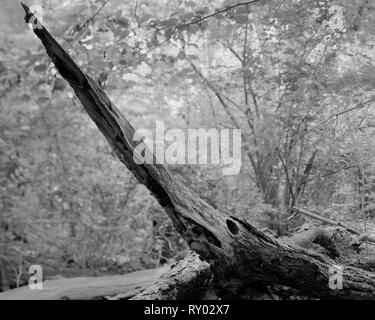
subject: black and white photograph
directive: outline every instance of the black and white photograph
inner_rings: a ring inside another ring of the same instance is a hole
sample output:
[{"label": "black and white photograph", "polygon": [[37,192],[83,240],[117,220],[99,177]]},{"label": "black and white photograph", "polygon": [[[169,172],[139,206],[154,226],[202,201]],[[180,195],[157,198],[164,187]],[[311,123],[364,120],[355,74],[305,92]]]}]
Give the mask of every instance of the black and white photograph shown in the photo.
[{"label": "black and white photograph", "polygon": [[375,300],[375,0],[22,0],[0,0],[0,300],[96,300],[110,300],[138,307],[136,314],[150,318],[160,315],[164,318],[228,316],[234,312],[245,315],[233,302],[250,303],[256,300],[288,302],[289,306],[308,301],[337,300]]}]

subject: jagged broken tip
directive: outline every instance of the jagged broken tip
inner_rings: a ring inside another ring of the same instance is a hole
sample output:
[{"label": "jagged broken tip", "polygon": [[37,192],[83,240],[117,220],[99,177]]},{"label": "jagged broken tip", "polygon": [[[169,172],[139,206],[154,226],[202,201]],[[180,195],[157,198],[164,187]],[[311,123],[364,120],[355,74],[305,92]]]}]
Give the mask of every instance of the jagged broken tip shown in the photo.
[{"label": "jagged broken tip", "polygon": [[21,4],[23,8],[24,9],[26,14],[28,14],[30,12],[29,7],[22,2],[21,3]]}]

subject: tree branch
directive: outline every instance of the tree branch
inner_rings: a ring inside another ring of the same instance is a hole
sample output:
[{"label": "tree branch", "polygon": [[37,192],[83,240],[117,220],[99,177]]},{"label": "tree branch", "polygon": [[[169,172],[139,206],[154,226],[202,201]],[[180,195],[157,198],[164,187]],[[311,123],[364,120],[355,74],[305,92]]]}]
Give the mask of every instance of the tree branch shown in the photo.
[{"label": "tree branch", "polygon": [[237,7],[242,6],[253,4],[259,2],[263,0],[251,0],[253,1],[249,1],[237,3],[233,5],[231,5],[221,9],[215,10],[215,12],[207,15],[200,18],[184,24],[185,25],[187,25],[196,24],[208,19],[217,15],[231,10]]}]

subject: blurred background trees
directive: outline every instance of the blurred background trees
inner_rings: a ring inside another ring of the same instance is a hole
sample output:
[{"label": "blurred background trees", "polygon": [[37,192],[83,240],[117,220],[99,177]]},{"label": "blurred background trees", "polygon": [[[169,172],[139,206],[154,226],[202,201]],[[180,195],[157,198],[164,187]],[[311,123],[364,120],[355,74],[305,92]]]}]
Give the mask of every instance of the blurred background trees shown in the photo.
[{"label": "blurred background trees", "polygon": [[[263,1],[253,4],[236,6],[234,0],[199,1],[195,0],[108,0],[72,1],[42,0],[26,3],[39,5],[43,10],[43,22],[80,65],[93,75],[119,108],[137,128],[155,129],[155,120],[164,120],[167,128],[242,128],[242,170],[237,176],[223,176],[220,166],[180,165],[167,167],[214,206],[228,211],[278,235],[286,234],[303,224],[303,218],[288,219],[292,206],[308,206],[332,218],[353,222],[364,228],[370,226],[375,213],[374,114],[373,108],[375,76],[374,60],[375,4],[365,0],[311,0]],[[61,274],[66,276],[129,272],[138,269],[158,267],[184,254],[186,245],[173,229],[163,211],[149,194],[116,159],[106,142],[86,116],[72,91],[56,72],[38,41],[24,23],[22,9],[17,1],[0,0],[0,290],[23,284],[29,264],[42,264],[47,277]]]}]

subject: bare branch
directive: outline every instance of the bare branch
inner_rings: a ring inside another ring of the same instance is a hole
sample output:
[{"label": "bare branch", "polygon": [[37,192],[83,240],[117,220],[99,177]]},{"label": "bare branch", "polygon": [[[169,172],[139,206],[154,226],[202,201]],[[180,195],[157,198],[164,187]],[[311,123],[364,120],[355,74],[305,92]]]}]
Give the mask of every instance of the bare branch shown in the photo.
[{"label": "bare branch", "polygon": [[222,13],[229,11],[237,7],[242,6],[253,4],[259,2],[263,0],[251,0],[253,1],[248,1],[235,4],[221,9],[215,10],[215,12],[207,15],[200,18],[184,24],[185,25],[189,25],[199,23],[210,18]]}]

